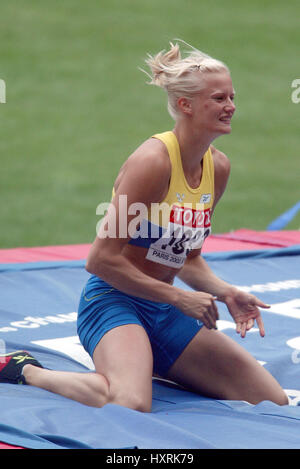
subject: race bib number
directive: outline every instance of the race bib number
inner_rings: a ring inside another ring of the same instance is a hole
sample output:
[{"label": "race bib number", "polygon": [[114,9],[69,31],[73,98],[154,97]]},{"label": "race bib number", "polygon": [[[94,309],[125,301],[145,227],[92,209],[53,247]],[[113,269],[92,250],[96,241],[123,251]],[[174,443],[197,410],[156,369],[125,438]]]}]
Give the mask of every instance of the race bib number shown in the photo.
[{"label": "race bib number", "polygon": [[162,236],[150,245],[147,254],[146,258],[151,261],[175,268],[181,268],[183,265],[187,256],[191,250],[201,248],[206,237],[210,234],[211,228],[211,223],[210,219],[211,209],[200,210],[179,206],[173,206],[170,213],[170,217],[168,225]]}]

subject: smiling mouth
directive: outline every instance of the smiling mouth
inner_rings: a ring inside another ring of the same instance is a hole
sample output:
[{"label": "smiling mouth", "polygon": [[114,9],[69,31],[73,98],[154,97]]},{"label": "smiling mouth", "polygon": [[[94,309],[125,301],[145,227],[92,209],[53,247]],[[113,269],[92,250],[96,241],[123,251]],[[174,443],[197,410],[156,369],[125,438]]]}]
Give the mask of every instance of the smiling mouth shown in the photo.
[{"label": "smiling mouth", "polygon": [[219,120],[224,123],[230,124],[231,122],[231,118],[233,117],[222,117],[224,118],[220,118]]}]

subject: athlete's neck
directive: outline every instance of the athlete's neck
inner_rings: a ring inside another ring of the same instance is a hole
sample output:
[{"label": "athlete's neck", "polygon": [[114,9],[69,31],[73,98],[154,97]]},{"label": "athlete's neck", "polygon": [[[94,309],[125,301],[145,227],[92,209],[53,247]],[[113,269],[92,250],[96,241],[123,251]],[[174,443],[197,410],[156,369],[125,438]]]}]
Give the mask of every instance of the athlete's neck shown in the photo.
[{"label": "athlete's neck", "polygon": [[173,132],[175,134],[179,144],[182,163],[185,174],[192,175],[199,171],[204,156],[213,140],[210,136],[201,135],[191,132],[187,132],[183,126],[175,125]]}]

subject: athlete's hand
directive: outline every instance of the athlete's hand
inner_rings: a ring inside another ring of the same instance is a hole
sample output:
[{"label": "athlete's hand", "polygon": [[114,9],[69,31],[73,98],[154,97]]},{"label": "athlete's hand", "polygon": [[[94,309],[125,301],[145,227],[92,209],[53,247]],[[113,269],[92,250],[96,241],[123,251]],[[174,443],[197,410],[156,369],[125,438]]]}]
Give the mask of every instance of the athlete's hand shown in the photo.
[{"label": "athlete's hand", "polygon": [[236,323],[236,332],[244,338],[247,331],[251,329],[256,321],[259,331],[261,336],[264,337],[265,331],[263,321],[260,312],[259,308],[269,308],[270,306],[264,303],[253,295],[237,290],[236,292],[224,298],[223,302],[225,302],[230,313]]},{"label": "athlete's hand", "polygon": [[215,301],[215,297],[207,293],[201,292],[195,292],[183,291],[178,305],[177,306],[183,313],[196,319],[201,321],[209,329],[217,329],[216,322],[219,318],[218,310]]}]

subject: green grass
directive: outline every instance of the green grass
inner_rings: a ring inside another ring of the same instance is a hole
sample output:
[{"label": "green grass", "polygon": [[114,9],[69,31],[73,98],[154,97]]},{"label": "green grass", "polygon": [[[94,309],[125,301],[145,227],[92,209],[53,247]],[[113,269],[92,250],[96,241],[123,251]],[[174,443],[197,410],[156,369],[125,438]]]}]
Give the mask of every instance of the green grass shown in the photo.
[{"label": "green grass", "polygon": [[[243,2],[236,0],[187,1],[173,0],[121,0],[63,0],[42,1],[38,0],[11,0],[1,5],[0,32],[0,78],[6,80],[7,102],[0,105],[0,172],[1,216],[0,247],[48,245],[92,242],[97,221],[96,208],[99,203],[109,200],[112,184],[121,164],[140,142],[155,132],[171,129],[173,123],[166,110],[166,98],[163,92],[147,85],[145,76],[138,70],[148,52],[154,53],[167,46],[170,40],[179,37],[227,63],[231,69],[237,96],[237,109],[232,134],[218,140],[215,144],[231,158],[232,171],[227,190],[216,211],[214,232],[223,232],[240,228],[264,230],[270,222],[300,199],[299,180],[300,171],[299,142],[300,106],[291,102],[291,82],[299,76],[299,18],[300,8],[298,0],[284,2],[278,0]],[[300,229],[300,214],[288,225],[287,229]]]}]

